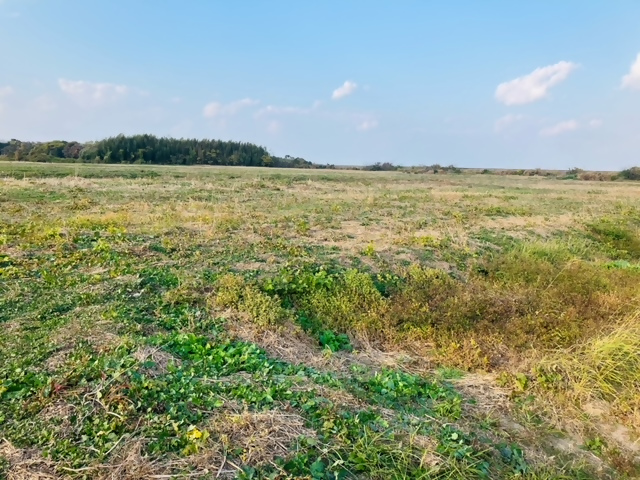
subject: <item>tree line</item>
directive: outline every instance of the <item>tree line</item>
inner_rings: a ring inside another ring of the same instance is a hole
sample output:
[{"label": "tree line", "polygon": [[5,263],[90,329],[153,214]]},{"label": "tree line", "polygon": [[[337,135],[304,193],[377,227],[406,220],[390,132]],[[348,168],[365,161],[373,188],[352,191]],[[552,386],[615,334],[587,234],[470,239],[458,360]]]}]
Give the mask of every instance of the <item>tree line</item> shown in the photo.
[{"label": "tree line", "polygon": [[150,135],[135,135],[131,136],[119,135],[94,142],[83,143],[72,141],[28,142],[13,139],[8,142],[0,142],[0,160],[38,162],[71,162],[117,164],[191,165],[218,165],[261,166],[285,168],[332,168],[315,164],[302,158],[288,155],[281,157],[270,155],[265,147],[243,142],[202,139],[180,139],[161,137]]}]

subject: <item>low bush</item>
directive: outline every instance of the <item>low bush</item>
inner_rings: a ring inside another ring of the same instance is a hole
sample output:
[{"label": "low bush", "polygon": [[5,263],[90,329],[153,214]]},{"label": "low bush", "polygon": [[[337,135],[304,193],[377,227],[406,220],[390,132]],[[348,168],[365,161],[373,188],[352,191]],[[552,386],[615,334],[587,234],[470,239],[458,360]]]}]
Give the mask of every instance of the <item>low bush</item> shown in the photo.
[{"label": "low bush", "polygon": [[253,285],[247,284],[243,278],[236,275],[228,274],[219,278],[216,284],[216,291],[213,298],[214,305],[223,308],[233,308],[243,313],[248,314],[251,319],[256,323],[263,326],[276,324],[287,318],[287,312],[281,305],[280,299],[277,295],[269,296]]},{"label": "low bush", "polygon": [[622,171],[619,173],[619,177],[626,180],[640,180],[640,167],[631,167],[633,168],[626,169]]}]

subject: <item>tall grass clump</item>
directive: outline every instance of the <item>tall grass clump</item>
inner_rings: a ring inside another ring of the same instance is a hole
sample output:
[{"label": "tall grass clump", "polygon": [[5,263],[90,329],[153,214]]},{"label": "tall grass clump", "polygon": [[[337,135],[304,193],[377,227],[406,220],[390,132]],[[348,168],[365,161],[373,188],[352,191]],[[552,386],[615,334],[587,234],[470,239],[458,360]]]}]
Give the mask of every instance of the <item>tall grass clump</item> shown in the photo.
[{"label": "tall grass clump", "polygon": [[593,337],[568,349],[560,350],[544,357],[535,369],[535,374],[542,385],[561,392],[580,404],[595,400],[609,402],[618,413],[627,414],[635,427],[640,429],[640,310],[618,324],[607,332]]}]

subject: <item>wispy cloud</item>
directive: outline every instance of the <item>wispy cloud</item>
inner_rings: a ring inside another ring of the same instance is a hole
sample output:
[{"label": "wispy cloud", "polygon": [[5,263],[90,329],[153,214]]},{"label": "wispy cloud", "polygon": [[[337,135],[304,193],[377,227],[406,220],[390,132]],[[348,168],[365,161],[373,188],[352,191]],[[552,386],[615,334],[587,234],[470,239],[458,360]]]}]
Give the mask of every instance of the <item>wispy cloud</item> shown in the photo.
[{"label": "wispy cloud", "polygon": [[521,114],[508,114],[496,120],[494,126],[494,130],[498,133],[503,131],[507,129],[516,123],[524,119],[526,117]]},{"label": "wispy cloud", "polygon": [[376,128],[380,125],[379,124],[378,120],[374,119],[365,119],[358,124],[356,128],[359,131],[365,132]]},{"label": "wispy cloud", "polygon": [[600,119],[593,119],[589,121],[589,127],[593,128],[594,129],[600,128],[603,124],[603,121]]},{"label": "wispy cloud", "polygon": [[631,65],[630,72],[622,77],[622,88],[633,89],[640,90],[640,52],[636,58],[635,62]]},{"label": "wispy cloud", "polygon": [[282,106],[267,105],[267,106],[257,111],[255,115],[257,119],[258,118],[263,116],[272,115],[299,114],[303,114],[310,113],[311,109],[302,107]]},{"label": "wispy cloud", "polygon": [[348,96],[354,93],[358,89],[358,85],[354,82],[347,80],[344,84],[333,91],[332,96],[332,100],[338,100]]},{"label": "wispy cloud", "polygon": [[260,101],[249,98],[246,98],[225,104],[218,102],[212,102],[207,104],[203,109],[203,116],[207,118],[214,118],[224,116],[230,116],[236,114],[243,109],[252,106],[258,105]]},{"label": "wispy cloud", "polygon": [[495,94],[496,100],[506,105],[520,105],[538,101],[547,97],[551,88],[559,84],[568,78],[571,73],[579,66],[574,63],[565,61],[561,61],[553,65],[538,68],[529,74],[500,84],[497,88]]},{"label": "wispy cloud", "polygon": [[80,106],[85,107],[98,107],[113,102],[126,96],[133,91],[129,86],[108,83],[96,83],[85,81],[73,81],[65,79],[58,79],[59,89]]},{"label": "wispy cloud", "polygon": [[306,115],[311,113],[319,109],[322,105],[322,101],[316,101],[309,107],[283,106],[268,105],[255,113],[255,118],[259,118],[272,115]]},{"label": "wispy cloud", "polygon": [[559,135],[573,131],[578,130],[580,126],[576,120],[569,120],[560,122],[552,126],[545,128],[540,131],[540,136],[555,136]]}]

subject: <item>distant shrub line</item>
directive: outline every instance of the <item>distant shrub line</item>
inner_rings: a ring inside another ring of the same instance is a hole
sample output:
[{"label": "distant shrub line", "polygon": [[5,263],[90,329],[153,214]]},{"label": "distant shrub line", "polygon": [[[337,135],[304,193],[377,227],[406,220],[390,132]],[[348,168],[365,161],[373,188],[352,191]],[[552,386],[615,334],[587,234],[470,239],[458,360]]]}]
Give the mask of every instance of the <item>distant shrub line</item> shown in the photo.
[{"label": "distant shrub line", "polygon": [[[293,168],[336,169],[334,164],[317,164],[301,158],[288,155],[281,157],[271,155],[265,147],[243,142],[202,139],[178,139],[145,135],[130,136],[120,135],[93,142],[82,143],[73,141],[29,142],[12,139],[8,142],[0,142],[0,160],[48,163],[68,163],[181,165],[257,166],[262,167]],[[388,162],[377,162],[366,166],[346,166],[342,169],[373,171],[398,171],[411,174],[454,174],[469,173],[550,177],[571,180],[600,181],[629,180],[640,180],[640,167],[634,167],[618,172],[592,172],[574,168],[564,171],[554,171],[539,169],[462,169],[453,165],[443,166],[439,164],[405,167]]]},{"label": "distant shrub line", "polygon": [[[464,173],[476,173],[484,175],[490,174],[501,175],[526,176],[530,176],[546,177],[567,180],[602,181],[630,180],[635,181],[640,180],[640,167],[634,167],[618,172],[604,172],[588,171],[578,168],[574,168],[564,171],[555,171],[540,169],[484,169],[480,170],[476,169],[461,169],[452,165],[447,167],[443,167],[437,164],[428,166],[408,167],[400,167],[387,164],[392,166],[384,169],[385,170],[399,170],[405,173],[412,174],[445,174],[452,173],[457,174]],[[365,168],[368,170],[382,170],[379,168]]]}]

